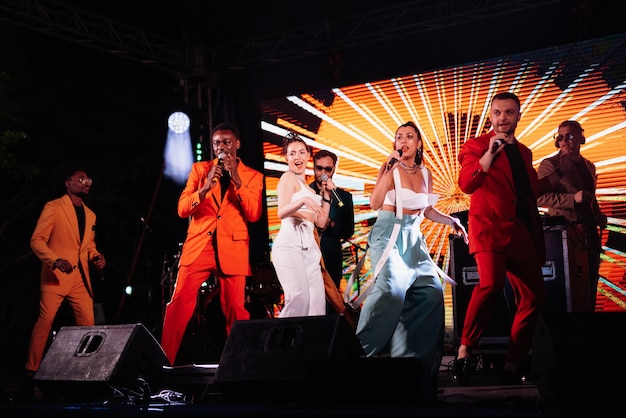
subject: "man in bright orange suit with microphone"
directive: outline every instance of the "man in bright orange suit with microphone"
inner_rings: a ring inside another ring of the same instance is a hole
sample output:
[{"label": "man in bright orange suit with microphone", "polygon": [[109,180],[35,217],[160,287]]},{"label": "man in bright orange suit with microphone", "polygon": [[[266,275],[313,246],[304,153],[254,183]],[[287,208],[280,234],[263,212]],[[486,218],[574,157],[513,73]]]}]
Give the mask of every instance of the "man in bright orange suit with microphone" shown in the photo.
[{"label": "man in bright orange suit with microphone", "polygon": [[227,336],[235,320],[246,320],[251,317],[245,306],[245,295],[246,277],[252,274],[249,258],[249,238],[248,223],[258,221],[262,214],[263,174],[245,165],[236,155],[241,143],[238,128],[231,123],[222,123],[215,127],[211,135],[211,144],[217,159],[194,163],[178,203],[178,215],[184,218],[190,218],[186,239],[180,257],[178,274],[172,296],[166,307],[161,340],[161,345],[173,366],[188,323],[196,306],[198,290],[211,274],[215,275],[220,291],[220,305],[225,317]]}]

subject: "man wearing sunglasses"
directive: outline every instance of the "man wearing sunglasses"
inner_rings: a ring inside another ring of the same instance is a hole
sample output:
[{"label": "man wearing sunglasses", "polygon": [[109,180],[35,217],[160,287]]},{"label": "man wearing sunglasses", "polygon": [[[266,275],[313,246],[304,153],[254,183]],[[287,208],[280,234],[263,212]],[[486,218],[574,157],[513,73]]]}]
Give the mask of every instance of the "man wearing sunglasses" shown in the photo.
[{"label": "man wearing sunglasses", "polygon": [[97,251],[95,242],[96,216],[83,202],[89,193],[92,182],[83,169],[74,169],[69,171],[65,178],[66,195],[46,203],[41,213],[31,239],[30,244],[34,253],[42,262],[40,285],[40,304],[39,315],[32,331],[25,367],[27,377],[31,377],[39,368],[55,317],[63,301],[67,300],[73,311],[76,325],[81,326],[91,326],[95,324],[93,296],[89,267],[91,265],[102,270],[106,264],[104,256]]},{"label": "man wearing sunglasses", "polygon": [[[339,290],[343,272],[342,241],[351,238],[354,233],[354,222],[353,199],[351,193],[339,188],[334,188],[331,199],[329,218],[326,227],[319,230],[321,251],[326,269]],[[327,150],[320,150],[313,157],[315,181],[309,185],[319,194],[324,183],[334,175],[338,158],[337,155]]]},{"label": "man wearing sunglasses", "polygon": [[559,150],[557,154],[542,161],[538,168],[538,175],[540,179],[547,177],[556,172],[560,178],[559,182],[552,187],[551,191],[538,198],[538,206],[547,207],[549,216],[561,216],[569,223],[568,234],[571,242],[587,253],[588,289],[582,288],[584,295],[580,298],[576,298],[573,310],[595,311],[597,289],[601,248],[601,229],[606,228],[607,218],[601,211],[595,195],[597,181],[596,168],[594,164],[580,154],[580,146],[586,142],[583,127],[576,121],[568,120],[561,123],[555,136],[555,147]]}]

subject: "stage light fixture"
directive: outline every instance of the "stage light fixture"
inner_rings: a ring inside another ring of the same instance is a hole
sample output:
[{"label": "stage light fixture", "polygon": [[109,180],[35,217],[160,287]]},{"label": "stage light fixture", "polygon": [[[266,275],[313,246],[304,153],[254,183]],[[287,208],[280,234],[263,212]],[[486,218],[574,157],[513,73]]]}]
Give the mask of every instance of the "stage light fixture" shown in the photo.
[{"label": "stage light fixture", "polygon": [[168,131],[166,144],[164,154],[165,165],[164,174],[179,184],[185,184],[188,175],[194,158],[189,130],[191,121],[188,115],[182,112],[178,111],[171,114],[168,119]]},{"label": "stage light fixture", "polygon": [[190,119],[185,113],[181,112],[174,112],[169,116],[168,121],[168,127],[175,133],[181,134],[188,130],[190,126]]}]

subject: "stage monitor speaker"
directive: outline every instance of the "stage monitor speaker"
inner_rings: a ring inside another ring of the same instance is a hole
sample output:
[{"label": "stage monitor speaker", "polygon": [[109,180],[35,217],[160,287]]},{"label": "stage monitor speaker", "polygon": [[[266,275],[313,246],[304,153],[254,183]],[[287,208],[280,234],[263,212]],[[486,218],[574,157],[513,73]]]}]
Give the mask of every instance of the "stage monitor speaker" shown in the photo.
[{"label": "stage monitor speaker", "polygon": [[626,362],[622,361],[623,354],[626,350],[626,312],[575,312],[573,313],[551,313],[543,314],[538,323],[532,350],[532,379],[535,383],[546,408],[587,414],[594,416],[601,411],[614,412],[616,407],[621,404],[626,388],[624,381],[626,374]]},{"label": "stage monitor speaker", "polygon": [[303,400],[304,385],[307,361],[318,359],[339,358],[356,358],[364,355],[361,345],[353,330],[342,315],[260,319],[235,322],[226,342],[215,377],[215,383],[224,397],[244,401]]},{"label": "stage monitor speaker", "polygon": [[39,369],[34,376],[37,387],[46,395],[59,396],[64,398],[92,400],[105,398],[112,394],[113,389],[132,389],[147,395],[159,389],[162,379],[163,367],[170,365],[160,345],[142,324],[128,324],[126,325],[106,325],[86,327],[78,326],[67,326],[60,329],[45,355]]}]

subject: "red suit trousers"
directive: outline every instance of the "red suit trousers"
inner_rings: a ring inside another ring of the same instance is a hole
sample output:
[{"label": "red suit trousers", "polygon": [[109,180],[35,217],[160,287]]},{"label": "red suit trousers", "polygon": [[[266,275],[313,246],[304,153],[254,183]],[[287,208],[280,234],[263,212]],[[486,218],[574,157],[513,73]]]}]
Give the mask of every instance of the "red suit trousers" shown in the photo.
[{"label": "red suit trousers", "polygon": [[525,364],[533,341],[536,323],[545,299],[545,291],[542,270],[542,263],[536,250],[530,233],[522,221],[516,220],[513,232],[513,236],[507,249],[502,253],[485,251],[474,254],[479,275],[479,282],[474,288],[468,305],[462,333],[461,344],[470,347],[477,347],[481,337],[491,318],[496,301],[502,293],[507,275],[513,291],[517,308],[510,331],[506,362],[512,363],[518,366]]}]

